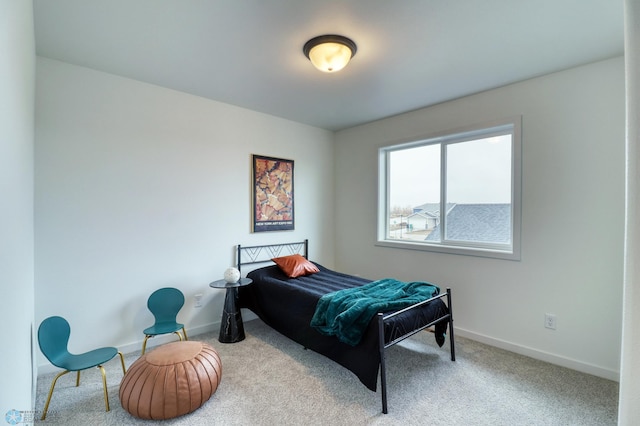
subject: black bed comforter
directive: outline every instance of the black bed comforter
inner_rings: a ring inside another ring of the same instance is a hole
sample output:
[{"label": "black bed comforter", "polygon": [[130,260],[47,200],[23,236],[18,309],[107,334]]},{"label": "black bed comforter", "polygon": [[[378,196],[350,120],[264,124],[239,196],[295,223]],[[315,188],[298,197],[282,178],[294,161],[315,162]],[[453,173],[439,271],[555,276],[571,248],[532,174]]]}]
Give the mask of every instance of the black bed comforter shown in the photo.
[{"label": "black bed comforter", "polygon": [[[376,316],[372,319],[359,344],[354,347],[341,342],[334,337],[322,335],[309,325],[311,321],[319,298],[327,293],[343,289],[357,287],[372,281],[336,272],[315,263],[321,271],[316,274],[290,279],[275,265],[257,269],[249,273],[247,277],[253,279],[253,284],[239,288],[239,305],[252,311],[263,321],[277,331],[300,344],[331,359],[353,372],[366,387],[373,391],[376,391],[380,357],[378,342],[378,324]],[[385,325],[385,342],[389,342],[411,330],[415,329],[447,314],[449,310],[443,300],[437,299],[421,307],[393,318],[391,322]],[[435,332],[436,341],[442,346],[447,327],[447,321],[436,323]]]}]

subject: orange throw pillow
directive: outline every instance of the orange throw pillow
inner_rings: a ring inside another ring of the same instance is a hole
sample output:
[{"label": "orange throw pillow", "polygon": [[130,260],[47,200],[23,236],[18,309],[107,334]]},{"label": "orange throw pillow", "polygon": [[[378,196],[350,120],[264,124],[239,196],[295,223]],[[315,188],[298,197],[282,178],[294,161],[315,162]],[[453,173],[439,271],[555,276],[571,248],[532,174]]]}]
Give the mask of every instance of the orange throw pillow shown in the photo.
[{"label": "orange throw pillow", "polygon": [[319,272],[319,269],[311,262],[299,254],[292,255],[270,259],[279,266],[282,271],[290,278],[294,278]]}]

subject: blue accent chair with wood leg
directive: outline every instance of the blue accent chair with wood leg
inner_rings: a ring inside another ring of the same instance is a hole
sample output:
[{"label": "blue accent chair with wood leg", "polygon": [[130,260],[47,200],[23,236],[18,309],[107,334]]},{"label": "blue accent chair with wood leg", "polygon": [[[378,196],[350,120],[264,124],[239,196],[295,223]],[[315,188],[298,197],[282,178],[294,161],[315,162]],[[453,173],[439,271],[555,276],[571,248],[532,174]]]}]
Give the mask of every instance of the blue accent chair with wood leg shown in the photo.
[{"label": "blue accent chair with wood leg", "polygon": [[148,308],[155,317],[155,322],[153,326],[149,327],[143,331],[145,335],[142,348],[142,355],[144,355],[148,339],[157,335],[175,333],[181,340],[188,340],[185,328],[183,324],[177,322],[177,316],[184,304],[185,300],[183,293],[179,289],[167,287],[159,289],[153,292],[149,298],[147,304]]},{"label": "blue accent chair with wood leg", "polygon": [[44,319],[38,328],[38,340],[41,351],[54,366],[64,369],[64,371],[56,375],[51,385],[41,419],[45,420],[56,382],[61,376],[73,371],[77,372],[76,387],[80,382],[80,371],[95,367],[99,368],[102,374],[106,411],[110,411],[105,371],[102,365],[118,355],[120,356],[123,372],[126,373],[123,354],[114,347],[104,347],[80,354],[71,354],[68,350],[68,344],[70,336],[70,326],[66,319],[59,316],[54,316]]}]

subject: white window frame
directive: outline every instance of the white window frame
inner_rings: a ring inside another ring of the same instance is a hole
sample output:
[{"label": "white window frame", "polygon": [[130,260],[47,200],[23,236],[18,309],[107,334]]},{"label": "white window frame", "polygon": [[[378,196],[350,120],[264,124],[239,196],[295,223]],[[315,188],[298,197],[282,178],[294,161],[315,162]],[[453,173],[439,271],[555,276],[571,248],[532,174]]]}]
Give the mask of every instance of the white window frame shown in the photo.
[{"label": "white window frame", "polygon": [[[399,142],[379,148],[378,186],[377,237],[376,245],[381,246],[452,254],[478,256],[510,260],[520,260],[521,230],[521,208],[522,154],[521,116],[504,119],[417,138],[407,141]],[[511,244],[494,244],[478,242],[466,242],[445,240],[446,212],[446,152],[445,145],[504,134],[506,132],[512,133],[511,166]],[[390,213],[390,203],[388,198],[389,178],[389,165],[388,156],[390,152],[432,144],[441,144],[440,196],[440,219],[442,242],[428,242],[392,239],[387,239]]]}]

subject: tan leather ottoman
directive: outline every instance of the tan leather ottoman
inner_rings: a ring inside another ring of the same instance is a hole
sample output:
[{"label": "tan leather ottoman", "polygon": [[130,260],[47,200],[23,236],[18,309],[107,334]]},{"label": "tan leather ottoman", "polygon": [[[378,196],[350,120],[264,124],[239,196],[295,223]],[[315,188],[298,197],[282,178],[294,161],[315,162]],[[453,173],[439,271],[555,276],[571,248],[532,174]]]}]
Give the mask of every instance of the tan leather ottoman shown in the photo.
[{"label": "tan leather ottoman", "polygon": [[204,342],[190,341],[180,341],[161,346],[147,353],[134,362],[123,377],[119,392],[120,401],[124,409],[137,418],[159,420],[172,418],[192,412],[204,404],[216,390],[221,379],[222,365],[219,355],[213,347]]}]

